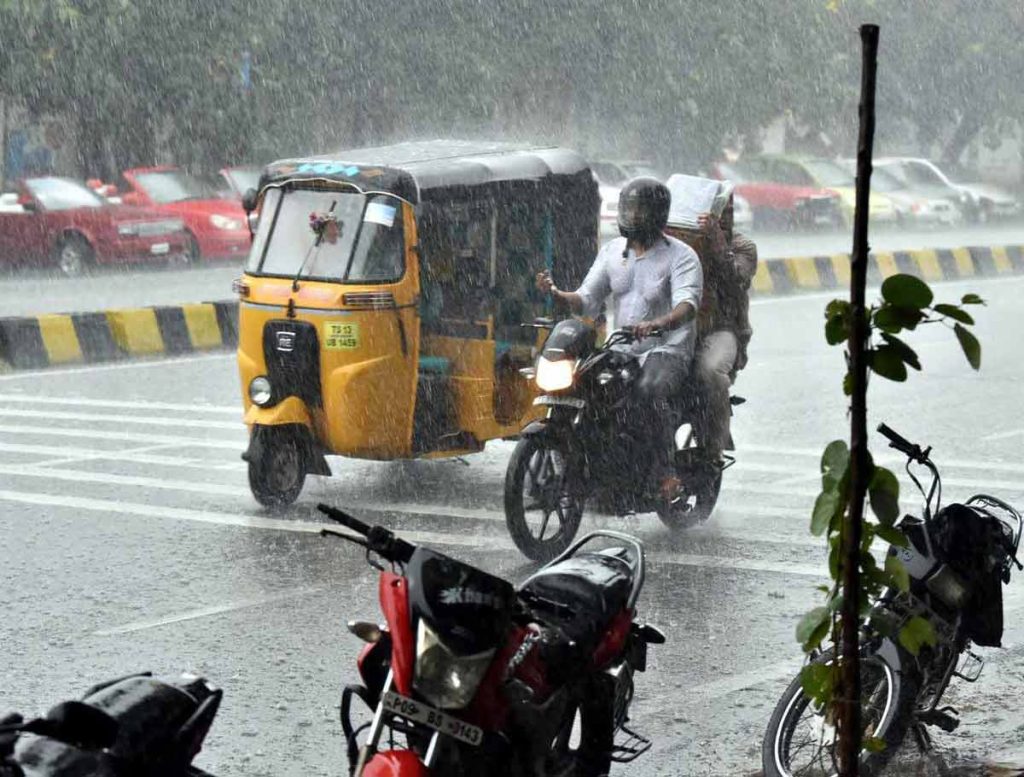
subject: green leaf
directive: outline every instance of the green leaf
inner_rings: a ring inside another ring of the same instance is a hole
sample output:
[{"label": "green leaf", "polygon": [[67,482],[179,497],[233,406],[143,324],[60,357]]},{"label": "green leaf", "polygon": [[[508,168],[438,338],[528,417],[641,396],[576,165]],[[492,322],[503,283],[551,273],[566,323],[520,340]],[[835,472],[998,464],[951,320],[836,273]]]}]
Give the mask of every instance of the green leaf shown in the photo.
[{"label": "green leaf", "polygon": [[847,443],[843,440],[833,440],[828,444],[823,452],[820,464],[822,476],[823,489],[833,489],[838,486],[848,470],[850,458],[850,452]]},{"label": "green leaf", "polygon": [[976,370],[980,369],[981,363],[981,345],[975,336],[959,323],[954,325],[954,331],[964,353],[971,367]]},{"label": "green leaf", "polygon": [[844,395],[848,396],[852,396],[853,382],[853,377],[852,372],[848,371],[844,377],[842,387],[843,385],[843,389]]},{"label": "green leaf", "polygon": [[876,466],[869,484],[869,498],[872,510],[883,526],[891,526],[899,517],[899,482],[895,475],[888,469]]},{"label": "green leaf", "polygon": [[906,536],[900,530],[890,526],[884,526],[880,525],[875,527],[876,535],[884,541],[894,546],[902,548],[908,547],[909,542]]},{"label": "green leaf", "polygon": [[885,571],[891,579],[894,586],[904,592],[909,591],[910,581],[909,574],[903,562],[893,554],[889,554],[886,558],[885,565]]},{"label": "green leaf", "polygon": [[845,341],[849,338],[850,324],[850,313],[851,307],[849,302],[844,300],[832,300],[826,307],[825,312],[826,322],[825,333],[828,344],[835,345]]},{"label": "green leaf", "polygon": [[840,503],[840,496],[836,490],[821,492],[816,500],[813,511],[810,531],[815,536],[821,536],[830,525]]},{"label": "green leaf", "polygon": [[884,751],[887,746],[885,740],[878,737],[865,737],[862,741],[862,745],[865,750],[871,753],[879,753]]},{"label": "green leaf", "polygon": [[868,351],[868,360],[871,370],[882,377],[897,382],[907,381],[907,368],[898,350],[887,345]]},{"label": "green leaf", "polygon": [[975,323],[973,317],[959,307],[949,304],[941,303],[934,306],[933,309],[935,312],[965,324],[972,325]]},{"label": "green leaf", "polygon": [[927,644],[934,646],[937,641],[937,636],[930,622],[921,616],[915,616],[908,621],[899,632],[898,639],[901,645],[914,655],[918,654],[921,647]]},{"label": "green leaf", "polygon": [[810,663],[801,670],[801,686],[804,691],[813,701],[817,705],[823,705],[831,699],[833,693],[835,673],[833,665],[821,663]]},{"label": "green leaf", "polygon": [[881,337],[887,345],[895,349],[898,353],[903,362],[916,370],[921,371],[921,365],[918,357],[915,351],[908,346],[903,340],[889,333],[882,333]]},{"label": "green leaf", "polygon": [[827,607],[816,607],[804,615],[800,620],[796,628],[796,638],[803,646],[806,653],[817,646],[813,641],[821,630],[822,626],[825,625],[825,631],[817,640],[818,644],[827,631],[827,627],[831,622],[831,616]]},{"label": "green leaf", "polygon": [[986,305],[985,301],[979,296],[973,293],[968,293],[963,296],[961,300],[961,304],[968,305]]},{"label": "green leaf", "polygon": [[927,284],[914,276],[906,274],[898,274],[889,277],[883,283],[881,289],[882,296],[885,301],[895,306],[922,309],[928,307],[933,299],[933,293]]},{"label": "green leaf", "polygon": [[896,333],[903,329],[914,330],[924,316],[921,310],[915,308],[884,305],[874,313],[873,322],[875,327],[885,332]]}]

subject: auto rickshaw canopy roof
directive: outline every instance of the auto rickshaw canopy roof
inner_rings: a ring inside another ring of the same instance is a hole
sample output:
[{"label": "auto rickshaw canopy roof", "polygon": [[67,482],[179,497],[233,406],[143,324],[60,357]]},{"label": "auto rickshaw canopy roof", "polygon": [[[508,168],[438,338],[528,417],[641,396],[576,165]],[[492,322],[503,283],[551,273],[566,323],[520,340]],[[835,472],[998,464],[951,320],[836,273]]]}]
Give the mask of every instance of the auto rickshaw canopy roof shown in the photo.
[{"label": "auto rickshaw canopy roof", "polygon": [[450,140],[408,142],[385,146],[339,151],[335,153],[304,158],[279,160],[268,165],[261,176],[260,187],[289,181],[320,180],[351,184],[363,191],[389,192],[416,204],[437,199],[451,199],[453,189],[472,188],[518,181],[549,182],[553,184],[578,182],[581,177],[590,177],[589,166],[584,158],[572,150],[555,147],[539,147],[506,143]]}]

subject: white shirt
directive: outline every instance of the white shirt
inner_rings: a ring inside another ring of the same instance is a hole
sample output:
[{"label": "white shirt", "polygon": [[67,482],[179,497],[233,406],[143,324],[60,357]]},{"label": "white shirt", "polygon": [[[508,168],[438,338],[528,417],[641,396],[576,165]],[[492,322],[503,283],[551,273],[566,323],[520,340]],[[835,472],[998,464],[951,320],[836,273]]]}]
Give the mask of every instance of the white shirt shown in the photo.
[{"label": "white shirt", "polygon": [[[638,258],[632,249],[623,257],[627,240],[622,236],[603,245],[577,293],[582,298],[584,315],[595,317],[600,314],[607,298],[611,297],[615,327],[626,327],[667,314],[683,302],[689,302],[697,311],[700,306],[703,287],[703,272],[698,256],[690,247],[676,238],[665,236]],[[693,358],[696,335],[695,318],[657,338],[648,338],[636,347],[637,351],[655,350],[676,353],[688,359]]]}]

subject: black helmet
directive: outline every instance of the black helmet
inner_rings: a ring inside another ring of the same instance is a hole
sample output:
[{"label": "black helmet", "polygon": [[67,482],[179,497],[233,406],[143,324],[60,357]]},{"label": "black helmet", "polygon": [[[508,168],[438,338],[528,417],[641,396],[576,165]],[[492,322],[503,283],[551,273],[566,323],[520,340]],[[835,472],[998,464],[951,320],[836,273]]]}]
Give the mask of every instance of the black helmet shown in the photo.
[{"label": "black helmet", "polygon": [[671,201],[671,196],[667,187],[656,179],[649,177],[638,177],[627,182],[620,191],[618,207],[617,223],[622,236],[650,245],[661,235],[666,225]]}]

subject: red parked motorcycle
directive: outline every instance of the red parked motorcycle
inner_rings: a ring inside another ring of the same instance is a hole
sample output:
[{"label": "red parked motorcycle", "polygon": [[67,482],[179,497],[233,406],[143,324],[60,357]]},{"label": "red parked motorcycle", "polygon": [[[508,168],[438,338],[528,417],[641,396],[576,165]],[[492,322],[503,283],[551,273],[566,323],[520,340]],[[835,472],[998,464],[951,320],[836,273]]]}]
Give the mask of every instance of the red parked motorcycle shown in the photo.
[{"label": "red parked motorcycle", "polygon": [[[340,537],[366,547],[368,562],[380,570],[379,595],[387,626],[351,621],[348,628],[367,643],[357,660],[363,684],[343,689],[340,718],[347,741],[351,774],[360,777],[455,775],[596,777],[607,774],[612,762],[630,762],[650,748],[650,741],[627,728],[635,672],[645,670],[647,645],[666,641],[660,630],[635,620],[635,606],[645,578],[644,550],[636,539],[616,532],[595,532],[577,542],[515,589],[510,583],[430,549],[409,544],[384,527],[368,525],[335,508],[319,504],[320,511],[357,534],[324,529],[322,533]],[[353,723],[352,702],[358,697],[373,711],[372,720],[358,727]],[[617,546],[583,552],[584,547],[604,538]]]}]

